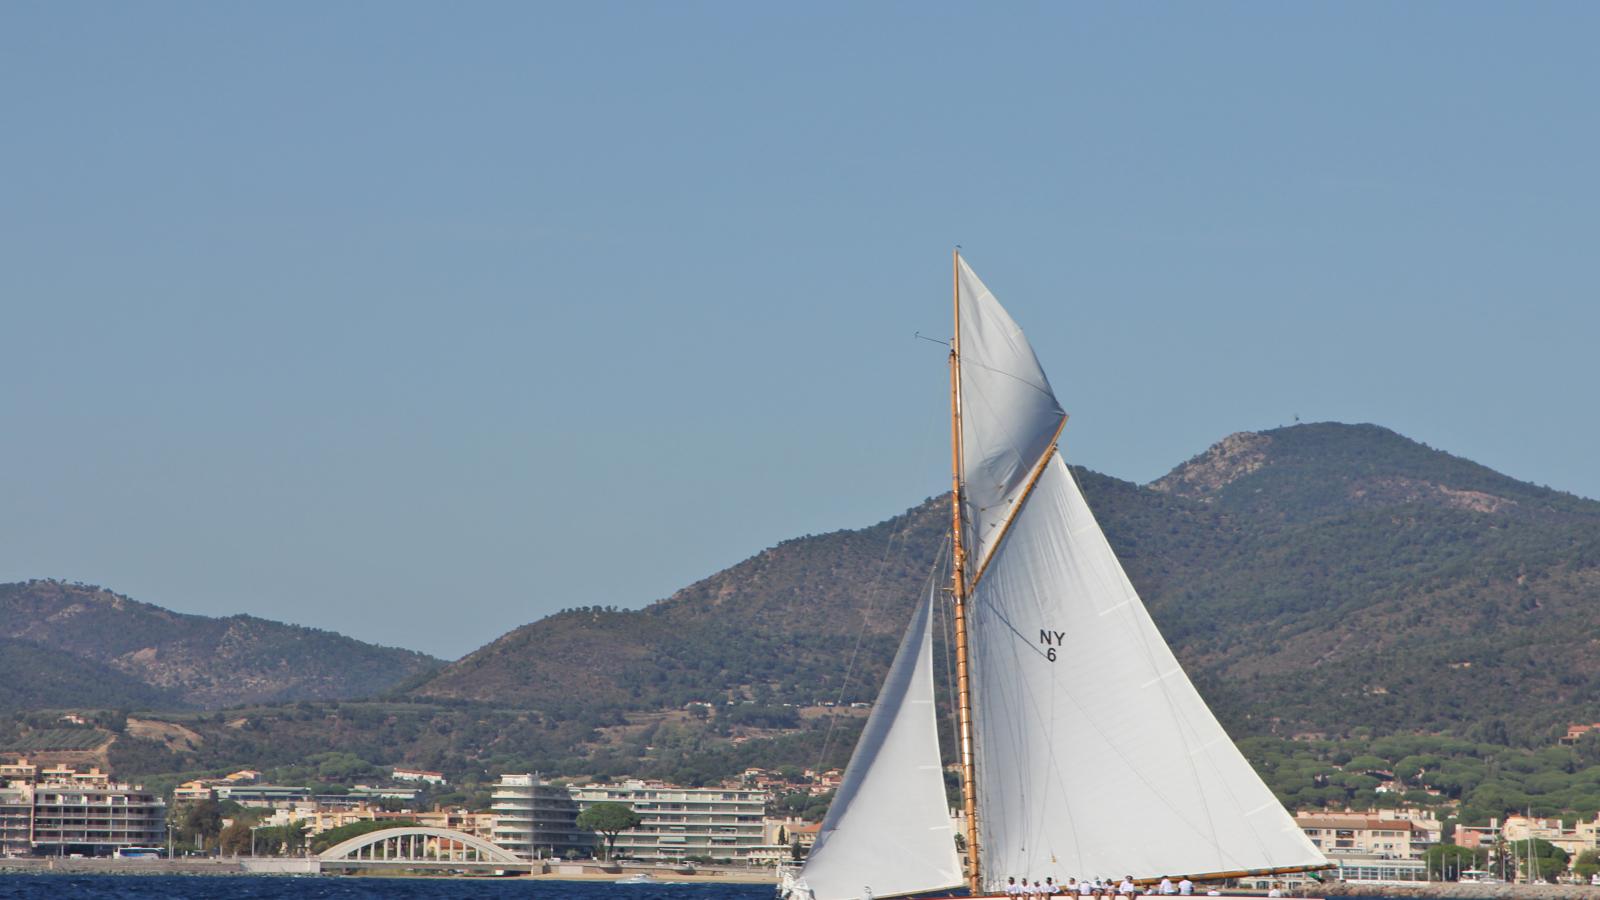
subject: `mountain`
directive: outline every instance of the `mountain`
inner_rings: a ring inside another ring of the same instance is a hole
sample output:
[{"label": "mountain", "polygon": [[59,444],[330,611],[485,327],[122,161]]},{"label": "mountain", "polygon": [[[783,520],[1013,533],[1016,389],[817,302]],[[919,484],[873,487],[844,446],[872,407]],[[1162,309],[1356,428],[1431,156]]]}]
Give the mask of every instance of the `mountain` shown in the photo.
[{"label": "mountain", "polygon": [[1185,663],[1227,687],[1234,714],[1324,731],[1363,723],[1382,730],[1425,728],[1479,735],[1514,719],[1533,731],[1594,714],[1600,691],[1600,626],[1591,609],[1600,592],[1600,503],[1525,483],[1371,425],[1317,424],[1230,437],[1151,485],[1151,489],[1200,503],[1217,513],[1229,538],[1205,566],[1191,568],[1183,583],[1146,599]]},{"label": "mountain", "polygon": [[[1600,719],[1600,622],[1590,612],[1600,589],[1600,503],[1528,484],[1374,426],[1322,423],[1233,435],[1145,487],[1076,468],[1074,472],[1128,573],[1204,695],[1235,734],[1427,730],[1504,739],[1504,731],[1541,735],[1561,722]],[[598,608],[569,610],[517,629],[415,686],[416,698],[494,701],[556,711],[577,708],[666,709],[694,701],[810,704],[813,700],[871,699],[914,600],[926,588],[947,522],[944,502],[936,498],[873,527],[790,540],[638,611]]]},{"label": "mountain", "polygon": [[39,580],[0,585],[0,639],[6,639],[4,667],[21,667],[24,654],[29,661],[23,669],[36,684],[0,689],[0,707],[50,704],[55,706],[214,707],[246,703],[358,697],[384,692],[437,666],[438,661],[417,652],[370,645],[338,634],[242,615],[220,618],[177,613],[93,586]]},{"label": "mountain", "polygon": [[17,639],[0,638],[0,710],[40,709],[70,707],[125,708],[171,708],[185,705],[180,697],[103,664]]}]

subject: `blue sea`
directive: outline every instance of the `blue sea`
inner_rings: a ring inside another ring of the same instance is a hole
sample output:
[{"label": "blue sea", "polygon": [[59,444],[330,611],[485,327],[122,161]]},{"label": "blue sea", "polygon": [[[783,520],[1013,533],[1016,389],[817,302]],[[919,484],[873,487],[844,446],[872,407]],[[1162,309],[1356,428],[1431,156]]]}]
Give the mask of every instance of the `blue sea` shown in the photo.
[{"label": "blue sea", "polygon": [[0,900],[15,898],[134,898],[141,900],[196,900],[225,897],[229,900],[265,900],[269,898],[329,898],[333,900],[449,900],[468,898],[532,900],[773,900],[773,885],[714,884],[621,886],[607,882],[569,882],[519,879],[243,876],[50,875],[0,875]]}]

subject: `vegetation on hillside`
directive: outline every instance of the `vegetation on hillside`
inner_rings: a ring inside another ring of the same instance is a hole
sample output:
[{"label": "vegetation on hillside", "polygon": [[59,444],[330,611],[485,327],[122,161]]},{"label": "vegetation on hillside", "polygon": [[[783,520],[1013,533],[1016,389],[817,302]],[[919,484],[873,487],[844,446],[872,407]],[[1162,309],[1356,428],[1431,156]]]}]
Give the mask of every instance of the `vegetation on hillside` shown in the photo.
[{"label": "vegetation on hillside", "polygon": [[[245,702],[271,702],[368,696],[388,690],[438,666],[438,661],[413,651],[374,646],[334,633],[241,615],[221,618],[182,614],[136,601],[92,585],[38,580],[0,585],[0,640],[6,641],[0,657],[0,709],[42,706],[212,707]],[[24,674],[36,669],[40,676],[6,679],[8,670]]]},{"label": "vegetation on hillside", "polygon": [[81,706],[139,708],[181,708],[186,704],[178,695],[91,660],[71,655],[24,640],[0,637],[0,711]]}]

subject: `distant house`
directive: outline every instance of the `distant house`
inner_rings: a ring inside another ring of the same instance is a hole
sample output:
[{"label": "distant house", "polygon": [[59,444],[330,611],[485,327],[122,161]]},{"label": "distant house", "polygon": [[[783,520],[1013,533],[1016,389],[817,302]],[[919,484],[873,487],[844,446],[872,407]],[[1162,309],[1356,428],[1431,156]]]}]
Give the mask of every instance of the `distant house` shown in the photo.
[{"label": "distant house", "polygon": [[1566,745],[1573,745],[1577,744],[1584,734],[1600,728],[1600,723],[1595,723],[1591,724],[1577,724],[1569,725],[1566,735],[1560,739],[1560,743]]},{"label": "distant house", "polygon": [[441,785],[446,783],[445,777],[441,772],[396,767],[392,773],[392,778],[396,780],[418,782]]},{"label": "distant house", "polygon": [[788,835],[792,843],[798,843],[802,850],[808,851],[815,843],[820,833],[821,823],[811,823],[796,826],[789,830]]},{"label": "distant house", "polygon": [[191,802],[214,799],[215,794],[214,789],[203,780],[193,780],[184,783],[174,789],[173,802]]}]

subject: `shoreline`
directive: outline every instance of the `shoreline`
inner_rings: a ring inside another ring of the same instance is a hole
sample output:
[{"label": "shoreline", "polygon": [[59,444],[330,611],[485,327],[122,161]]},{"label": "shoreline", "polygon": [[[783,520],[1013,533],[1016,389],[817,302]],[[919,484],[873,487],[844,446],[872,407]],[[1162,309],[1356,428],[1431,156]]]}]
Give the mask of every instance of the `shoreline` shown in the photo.
[{"label": "shoreline", "polygon": [[[776,884],[776,873],[771,870],[742,870],[722,868],[687,874],[664,868],[631,867],[618,871],[535,871],[503,876],[449,872],[358,870],[345,872],[304,869],[287,865],[275,871],[250,867],[250,858],[182,858],[174,860],[38,857],[0,857],[0,878],[9,875],[209,876],[226,877],[268,876],[433,879],[468,880],[494,876],[506,880],[535,881],[614,882],[633,875],[649,874],[660,883],[711,884]],[[278,862],[292,864],[303,860],[277,857]]]},{"label": "shoreline", "polygon": [[[192,858],[148,860],[0,857],[0,880],[9,875],[197,876],[227,877],[278,876],[372,879],[379,878],[466,880],[489,877],[510,881],[611,883],[636,874],[650,874],[660,884],[776,884],[776,873],[771,870],[738,870],[725,868],[687,874],[664,868],[630,867],[617,872],[591,868],[586,871],[547,871],[498,876],[442,871],[438,872],[362,870],[344,873],[303,870],[264,871],[247,869],[246,858]],[[1583,884],[1532,884],[1427,882],[1409,883],[1375,883],[1330,881],[1307,891],[1318,896],[1348,898],[1426,898],[1430,900],[1600,900],[1600,887]],[[1235,891],[1230,895],[1250,893]]]}]

